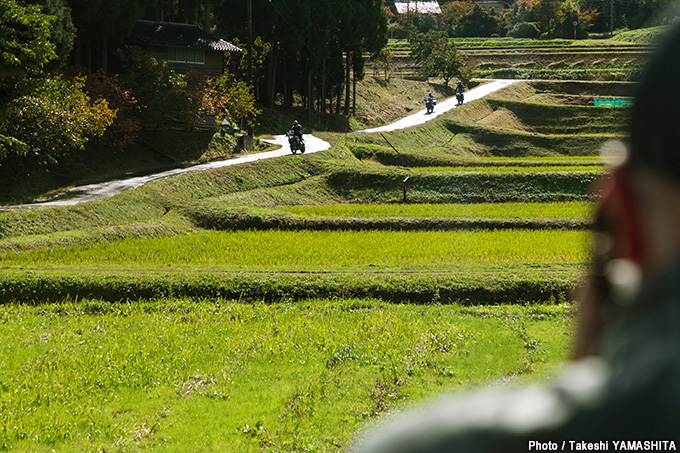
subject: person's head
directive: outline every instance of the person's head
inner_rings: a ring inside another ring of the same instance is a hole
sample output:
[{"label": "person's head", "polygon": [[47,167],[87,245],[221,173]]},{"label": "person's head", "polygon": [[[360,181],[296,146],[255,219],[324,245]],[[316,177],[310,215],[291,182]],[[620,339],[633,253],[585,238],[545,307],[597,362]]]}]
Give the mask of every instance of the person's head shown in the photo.
[{"label": "person's head", "polygon": [[[646,65],[636,94],[631,116],[630,139],[626,160],[612,171],[612,175],[602,185],[602,198],[599,204],[594,245],[594,274],[582,294],[580,323],[575,355],[580,357],[592,351],[592,340],[603,324],[603,298],[632,298],[642,280],[680,259],[680,24],[670,29]],[[617,308],[621,314],[640,307],[626,306]]]},{"label": "person's head", "polygon": [[293,125],[298,125],[298,121],[296,120],[294,120]]},{"label": "person's head", "polygon": [[644,273],[651,272],[670,261],[680,258],[680,24],[670,29],[649,61],[643,73],[635,98],[631,121],[630,147],[627,160],[621,169],[614,170],[614,180],[622,205],[618,208],[623,216],[621,221],[628,224],[628,244],[622,252],[638,264]]}]

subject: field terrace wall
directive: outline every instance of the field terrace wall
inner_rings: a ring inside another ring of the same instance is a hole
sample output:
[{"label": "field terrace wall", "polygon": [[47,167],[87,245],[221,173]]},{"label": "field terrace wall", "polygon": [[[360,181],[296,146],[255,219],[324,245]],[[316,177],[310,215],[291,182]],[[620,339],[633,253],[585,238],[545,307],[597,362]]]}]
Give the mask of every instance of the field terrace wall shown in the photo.
[{"label": "field terrace wall", "polygon": [[650,50],[646,47],[632,49],[608,49],[604,51],[600,49],[580,48],[571,48],[567,50],[545,49],[517,49],[507,50],[503,49],[487,50],[465,50],[460,52],[466,57],[468,66],[474,69],[530,68],[563,68],[593,66],[644,64],[647,60]]}]

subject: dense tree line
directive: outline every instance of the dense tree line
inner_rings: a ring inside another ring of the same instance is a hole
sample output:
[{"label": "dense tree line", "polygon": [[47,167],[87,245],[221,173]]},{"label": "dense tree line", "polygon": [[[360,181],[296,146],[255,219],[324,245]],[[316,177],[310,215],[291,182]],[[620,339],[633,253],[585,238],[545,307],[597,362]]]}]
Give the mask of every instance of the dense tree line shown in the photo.
[{"label": "dense tree line", "polygon": [[[421,14],[397,15],[392,7],[388,10],[391,15],[390,36],[404,39],[415,32],[424,33],[434,30],[447,32],[450,37],[495,36],[566,38],[574,38],[574,31],[577,38],[586,38],[589,33],[605,34],[613,30],[632,29],[656,25],[673,19],[669,17],[661,17],[657,15],[670,0],[515,0],[505,1],[506,8],[498,13],[481,7],[472,0],[440,0],[442,15]],[[574,30],[574,20],[578,25]]]},{"label": "dense tree line", "polygon": [[[140,129],[194,124],[201,111],[248,121],[255,113],[255,95],[263,105],[291,105],[302,101],[310,109],[350,113],[353,82],[362,76],[365,54],[380,50],[386,42],[386,17],[381,0],[256,0],[235,2],[227,0],[0,0],[0,176],[18,179],[35,170],[47,171],[75,159],[88,143],[97,143],[121,150],[134,142]],[[191,74],[177,74],[128,43],[133,27],[138,19],[199,24],[205,29],[249,51],[232,56],[227,74],[217,78],[206,78]],[[249,25],[247,5],[252,2],[252,29]],[[247,44],[252,36],[253,46]]]},{"label": "dense tree line", "polygon": [[[351,81],[362,76],[365,52],[376,53],[385,45],[387,18],[381,0],[252,0],[253,9],[256,13],[253,18],[253,34],[268,44],[266,57],[261,59],[262,65],[254,76],[258,97],[264,105],[280,104],[291,105],[296,93],[301,94],[308,109],[328,110],[349,112]],[[240,37],[247,37],[246,6],[246,1],[223,3],[214,6],[216,28],[221,35],[233,34]],[[341,109],[341,98],[346,101]]]},{"label": "dense tree line", "polygon": [[[113,53],[129,37],[136,20],[142,19],[201,24],[203,28],[244,48],[250,35],[254,39],[253,57],[255,61],[253,80],[259,102],[270,106],[276,102],[290,106],[296,94],[301,94],[309,108],[313,105],[320,110],[339,110],[340,99],[347,100],[353,76],[362,77],[365,54],[379,51],[385,45],[387,20],[382,0],[252,0],[252,33],[248,30],[247,1],[207,0],[26,0],[42,5],[45,13],[55,16],[54,31],[59,29],[64,37],[59,40],[59,59],[85,69],[89,74],[101,68],[108,72],[113,61],[115,70],[121,69]],[[240,64],[241,76],[245,77],[246,67]],[[350,105],[346,101],[343,109],[346,114]]]}]

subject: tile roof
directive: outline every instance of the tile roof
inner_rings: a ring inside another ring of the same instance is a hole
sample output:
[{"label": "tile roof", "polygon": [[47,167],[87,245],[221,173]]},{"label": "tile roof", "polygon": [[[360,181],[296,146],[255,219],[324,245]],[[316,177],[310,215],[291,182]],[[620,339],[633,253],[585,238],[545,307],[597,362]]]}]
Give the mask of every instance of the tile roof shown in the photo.
[{"label": "tile roof", "polygon": [[241,52],[242,49],[224,40],[220,39],[201,29],[198,25],[179,23],[138,20],[135,24],[132,33],[134,37],[147,44],[177,47],[184,47],[206,49],[228,52]]},{"label": "tile roof", "polygon": [[400,2],[395,2],[395,6],[399,14],[406,14],[407,12],[411,12],[427,14],[441,14],[441,10],[438,1],[402,1]]}]

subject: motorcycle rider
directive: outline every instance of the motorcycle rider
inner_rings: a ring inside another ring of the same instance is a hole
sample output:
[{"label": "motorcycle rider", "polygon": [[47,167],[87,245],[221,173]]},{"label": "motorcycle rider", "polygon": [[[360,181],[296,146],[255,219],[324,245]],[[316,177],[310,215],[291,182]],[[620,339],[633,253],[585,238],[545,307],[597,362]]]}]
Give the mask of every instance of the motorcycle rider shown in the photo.
[{"label": "motorcycle rider", "polygon": [[458,101],[458,105],[460,105],[463,103],[464,95],[464,88],[461,80],[458,83],[455,91],[457,100]]},{"label": "motorcycle rider", "polygon": [[424,99],[428,113],[429,113],[434,110],[434,106],[436,103],[434,97],[430,91],[427,96]]},{"label": "motorcycle rider", "polygon": [[292,132],[293,132],[293,136],[298,137],[301,143],[303,138],[302,134],[302,130],[303,128],[301,124],[296,120],[295,119],[291,128]]}]

